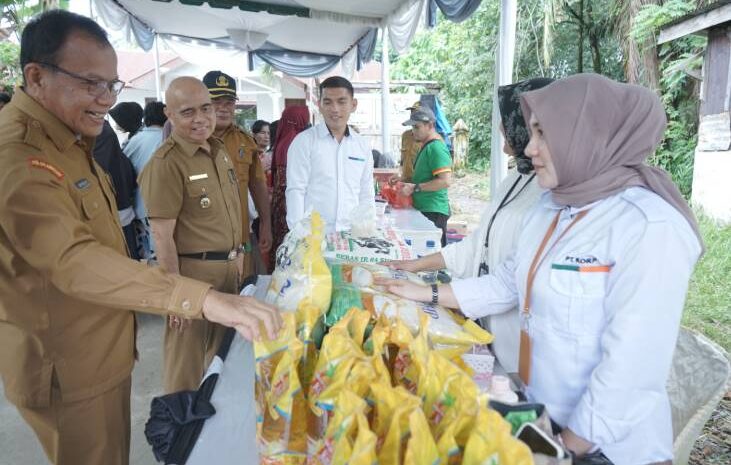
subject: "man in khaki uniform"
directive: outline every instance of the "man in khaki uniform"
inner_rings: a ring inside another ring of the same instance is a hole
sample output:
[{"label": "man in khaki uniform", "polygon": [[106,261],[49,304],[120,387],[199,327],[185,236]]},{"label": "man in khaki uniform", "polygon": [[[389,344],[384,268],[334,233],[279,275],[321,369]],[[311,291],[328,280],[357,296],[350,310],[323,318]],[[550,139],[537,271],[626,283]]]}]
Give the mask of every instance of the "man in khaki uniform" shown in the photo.
[{"label": "man in khaki uniform", "polygon": [[[421,143],[415,140],[412,130],[409,129],[403,132],[401,138],[401,179],[406,182],[410,182],[413,175],[413,171],[415,159],[421,147]],[[421,104],[418,100],[411,107],[406,108],[412,112],[416,109],[420,108]]]},{"label": "man in khaki uniform", "polygon": [[239,185],[239,191],[242,214],[243,241],[245,250],[244,265],[244,278],[253,273],[253,259],[251,239],[248,195],[250,194],[260,218],[259,245],[261,255],[267,254],[271,248],[272,240],[270,205],[265,173],[257,153],[257,146],[254,138],[237,125],[234,118],[236,98],[236,80],[221,71],[210,71],[202,79],[208,89],[216,111],[216,127],[213,135],[223,140],[225,147],[235,166]]},{"label": "man in khaki uniform", "polygon": [[235,326],[247,338],[257,337],[260,321],[273,333],[281,323],[274,309],[252,300],[211,291],[210,284],[166,273],[128,259],[109,178],[90,156],[94,139],[101,131],[105,116],[124,84],[117,80],[116,57],[103,29],[88,18],[54,9],[29,22],[23,32],[21,42],[21,64],[24,74],[24,86],[17,89],[11,103],[0,113],[0,368],[5,394],[35,432],[51,462],[58,464],[128,464],[130,432],[130,377],[134,361],[134,310],[190,318],[203,318]]},{"label": "man in khaki uniform", "polygon": [[[158,249],[158,262],[169,272],[205,281],[219,291],[234,294],[238,293],[243,267],[243,254],[241,211],[237,180],[233,164],[220,140],[212,136],[215,125],[215,110],[205,86],[197,78],[181,77],[173,81],[166,92],[166,114],[173,124],[173,133],[155,153],[140,175],[139,184],[149,216],[154,239]],[[223,339],[226,327],[203,320],[185,323],[172,316],[166,329],[164,347],[164,384],[166,392],[195,389]]]}]

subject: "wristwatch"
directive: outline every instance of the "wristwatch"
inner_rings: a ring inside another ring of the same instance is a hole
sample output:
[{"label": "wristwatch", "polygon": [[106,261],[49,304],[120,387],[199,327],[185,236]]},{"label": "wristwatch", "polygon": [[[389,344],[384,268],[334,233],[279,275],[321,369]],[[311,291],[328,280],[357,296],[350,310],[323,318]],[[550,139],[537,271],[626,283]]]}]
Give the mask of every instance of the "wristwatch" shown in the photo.
[{"label": "wristwatch", "polygon": [[431,284],[432,296],[432,300],[430,301],[434,304],[437,304],[439,299],[438,289],[438,285],[436,284]]},{"label": "wristwatch", "polygon": [[414,188],[413,192],[418,193],[416,192],[421,192],[421,185],[418,183],[416,183],[414,187]]}]

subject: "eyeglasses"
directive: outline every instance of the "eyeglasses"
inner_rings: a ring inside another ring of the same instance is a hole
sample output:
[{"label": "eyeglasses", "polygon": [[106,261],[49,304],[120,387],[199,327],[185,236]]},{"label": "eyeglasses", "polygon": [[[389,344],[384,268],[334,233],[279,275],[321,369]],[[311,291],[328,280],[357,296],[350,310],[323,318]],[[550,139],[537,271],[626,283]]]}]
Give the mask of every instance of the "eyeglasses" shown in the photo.
[{"label": "eyeglasses", "polygon": [[120,80],[107,81],[103,80],[92,80],[68,71],[56,65],[42,62],[38,62],[38,64],[76,79],[86,84],[89,94],[96,97],[100,97],[107,91],[116,97],[123,90],[125,83]]}]

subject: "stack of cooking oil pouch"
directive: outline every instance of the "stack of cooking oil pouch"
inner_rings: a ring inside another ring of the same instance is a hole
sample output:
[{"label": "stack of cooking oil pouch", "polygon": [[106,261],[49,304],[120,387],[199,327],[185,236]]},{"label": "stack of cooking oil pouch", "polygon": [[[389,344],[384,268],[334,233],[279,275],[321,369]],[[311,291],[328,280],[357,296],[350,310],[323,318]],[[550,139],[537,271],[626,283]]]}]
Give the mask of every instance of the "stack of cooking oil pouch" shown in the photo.
[{"label": "stack of cooking oil pouch", "polygon": [[[488,399],[481,395],[459,355],[475,344],[489,343],[493,336],[439,306],[424,307],[389,294],[376,285],[375,278],[410,279],[418,282],[419,277],[369,265],[325,264],[321,254],[322,230],[320,218],[313,214],[306,227],[287,238],[291,240],[286,253],[278,253],[277,265],[279,274],[269,290],[270,300],[283,311],[284,327],[275,340],[255,342],[257,430],[261,463],[271,465],[346,465],[533,464],[530,449],[511,435],[510,425],[496,412],[488,408]],[[288,294],[293,286],[300,286],[296,299]],[[281,287],[289,281],[288,289]]]}]

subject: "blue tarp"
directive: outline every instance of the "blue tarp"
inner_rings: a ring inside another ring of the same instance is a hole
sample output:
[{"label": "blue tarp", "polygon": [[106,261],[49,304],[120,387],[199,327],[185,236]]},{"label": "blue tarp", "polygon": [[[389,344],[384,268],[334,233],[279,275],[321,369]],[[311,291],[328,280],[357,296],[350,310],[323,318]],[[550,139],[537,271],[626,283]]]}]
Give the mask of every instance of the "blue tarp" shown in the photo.
[{"label": "blue tarp", "polygon": [[453,22],[461,22],[465,20],[474,13],[481,3],[481,0],[429,0],[428,11],[427,9],[428,19],[428,23],[430,27],[435,27],[437,19],[437,7],[440,9],[447,19]]}]

